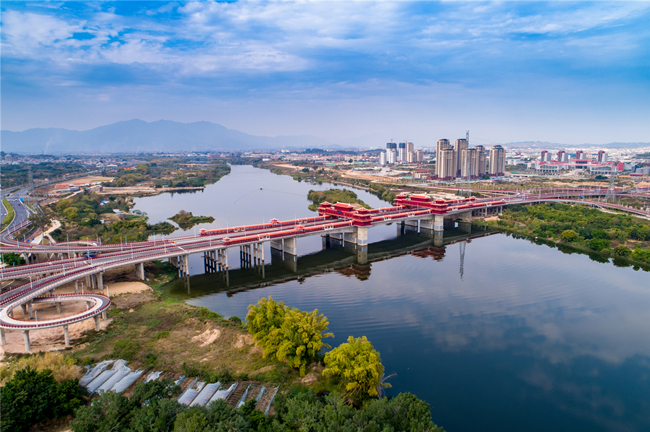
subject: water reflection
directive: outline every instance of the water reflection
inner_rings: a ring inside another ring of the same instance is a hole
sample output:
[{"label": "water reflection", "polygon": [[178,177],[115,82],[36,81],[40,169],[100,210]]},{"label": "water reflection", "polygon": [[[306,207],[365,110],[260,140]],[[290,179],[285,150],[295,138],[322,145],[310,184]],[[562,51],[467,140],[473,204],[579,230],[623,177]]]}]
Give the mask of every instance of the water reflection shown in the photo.
[{"label": "water reflection", "polygon": [[[350,335],[367,336],[381,353],[387,373],[397,372],[388,395],[409,390],[431,404],[434,421],[451,431],[650,431],[650,286],[647,273],[593,261],[592,257],[555,245],[503,235],[492,235],[467,242],[458,230],[448,233],[442,240],[423,237],[409,229],[393,225],[369,230],[370,242],[366,252],[338,246],[333,241],[323,249],[323,239],[317,236],[299,240],[299,256],[291,265],[268,252],[263,276],[253,268],[234,268],[228,282],[215,273],[203,274],[202,257],[193,255],[194,277],[168,285],[170,294],[228,316],[245,317],[247,306],[268,295],[302,310],[318,309],[328,317],[336,346]],[[238,200],[254,181],[240,178],[242,184],[236,192],[223,187],[237,187],[234,180],[211,191],[211,214],[223,221],[239,219],[247,224],[256,206],[245,197],[234,208],[220,205]],[[256,197],[264,207],[264,217],[294,217],[286,207],[275,207],[260,194]],[[311,185],[300,185],[291,180],[273,187],[301,193]],[[208,214],[206,199],[195,207],[183,206],[196,214]],[[293,206],[306,205],[304,198],[283,194]],[[268,182],[285,182],[285,178],[274,176],[263,178]],[[229,257],[231,264],[238,260],[236,249]],[[167,211],[162,200],[158,204],[161,214]]]}]

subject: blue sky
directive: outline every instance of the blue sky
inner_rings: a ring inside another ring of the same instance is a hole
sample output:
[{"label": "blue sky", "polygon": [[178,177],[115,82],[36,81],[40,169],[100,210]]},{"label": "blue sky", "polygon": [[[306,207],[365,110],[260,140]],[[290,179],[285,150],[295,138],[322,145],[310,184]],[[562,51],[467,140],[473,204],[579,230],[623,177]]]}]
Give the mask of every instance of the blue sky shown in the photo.
[{"label": "blue sky", "polygon": [[413,140],[417,145],[430,146],[439,138],[458,138],[469,128],[474,145],[528,140],[567,143],[650,142],[650,2],[499,2],[205,2],[2,2],[2,128],[12,130],[40,127],[87,129],[125,119],[193,121],[206,120],[257,135],[311,134],[342,143],[380,144],[391,138]]}]

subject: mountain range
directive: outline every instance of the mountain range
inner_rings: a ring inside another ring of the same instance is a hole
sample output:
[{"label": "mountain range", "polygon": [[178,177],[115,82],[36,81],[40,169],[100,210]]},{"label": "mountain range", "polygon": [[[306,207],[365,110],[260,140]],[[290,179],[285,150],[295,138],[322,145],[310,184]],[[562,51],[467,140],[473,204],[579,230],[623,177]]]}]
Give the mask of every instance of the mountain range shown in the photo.
[{"label": "mountain range", "polygon": [[[351,139],[344,138],[336,143],[312,135],[284,136],[269,137],[252,135],[214,123],[206,121],[187,123],[164,120],[149,122],[137,119],[133,119],[81,131],[58,128],[34,128],[19,132],[4,130],[0,131],[1,149],[6,152],[33,154],[92,153],[137,153],[199,151],[225,151],[320,148],[332,149],[341,148],[383,148],[386,141],[380,132]],[[586,144],[574,145],[531,141],[502,144],[507,148],[521,147],[547,149],[560,148],[599,147],[605,149],[612,149],[650,147],[650,143],[614,143],[599,145]],[[430,143],[415,143],[420,147],[435,148],[436,139],[432,139]]]},{"label": "mountain range", "polygon": [[228,150],[255,150],[289,148],[331,148],[337,146],[327,140],[310,135],[269,137],[251,135],[206,121],[187,123],[163,120],[150,122],[134,119],[82,131],[54,128],[36,128],[18,132],[1,130],[2,151],[34,154],[47,153],[129,153]]}]

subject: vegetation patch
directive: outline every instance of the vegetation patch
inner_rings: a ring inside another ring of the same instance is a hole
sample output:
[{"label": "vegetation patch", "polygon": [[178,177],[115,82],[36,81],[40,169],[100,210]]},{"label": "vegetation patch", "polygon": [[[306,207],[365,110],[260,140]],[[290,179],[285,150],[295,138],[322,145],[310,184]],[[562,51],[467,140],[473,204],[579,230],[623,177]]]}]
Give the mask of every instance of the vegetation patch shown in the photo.
[{"label": "vegetation patch", "polygon": [[14,218],[15,212],[12,205],[9,202],[7,198],[3,198],[3,204],[7,210],[7,214],[5,216],[2,221],[2,228],[3,228],[11,223],[11,222]]},{"label": "vegetation patch", "polygon": [[488,221],[486,224],[511,232],[526,236],[565,244],[576,249],[598,254],[606,259],[612,256],[619,265],[626,260],[650,265],[650,222],[626,214],[610,213],[578,205],[573,206],[559,203],[548,203],[535,205],[513,205],[504,210],[503,215],[498,221]]},{"label": "vegetation patch", "polygon": [[318,191],[310,190],[308,194],[308,199],[312,201],[312,205],[309,205],[309,209],[313,211],[317,211],[321,203],[324,202],[337,203],[337,202],[353,204],[366,208],[371,208],[357,197],[356,193],[350,190],[344,189],[330,189],[325,191]]},{"label": "vegetation patch", "polygon": [[186,212],[185,210],[181,210],[180,212],[173,216],[168,219],[171,220],[178,224],[181,228],[185,230],[191,228],[197,224],[206,223],[211,223],[215,221],[214,217],[210,216],[193,216],[192,212]]}]

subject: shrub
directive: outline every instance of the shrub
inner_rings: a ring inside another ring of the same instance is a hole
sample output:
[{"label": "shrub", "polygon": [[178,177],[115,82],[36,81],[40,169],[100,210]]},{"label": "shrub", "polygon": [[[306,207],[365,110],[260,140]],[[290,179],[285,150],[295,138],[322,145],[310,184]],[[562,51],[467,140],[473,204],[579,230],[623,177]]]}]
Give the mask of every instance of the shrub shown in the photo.
[{"label": "shrub", "polygon": [[569,242],[573,242],[578,236],[578,235],[575,231],[571,230],[566,230],[562,232],[561,237],[562,241]]},{"label": "shrub", "polygon": [[7,382],[2,391],[1,397],[2,415],[0,423],[0,430],[9,432],[20,431],[27,431],[32,426],[42,421],[71,414],[74,409],[85,403],[87,394],[84,388],[79,386],[78,379],[66,380],[58,384],[49,370],[36,371],[31,366],[16,372],[11,380]]}]

